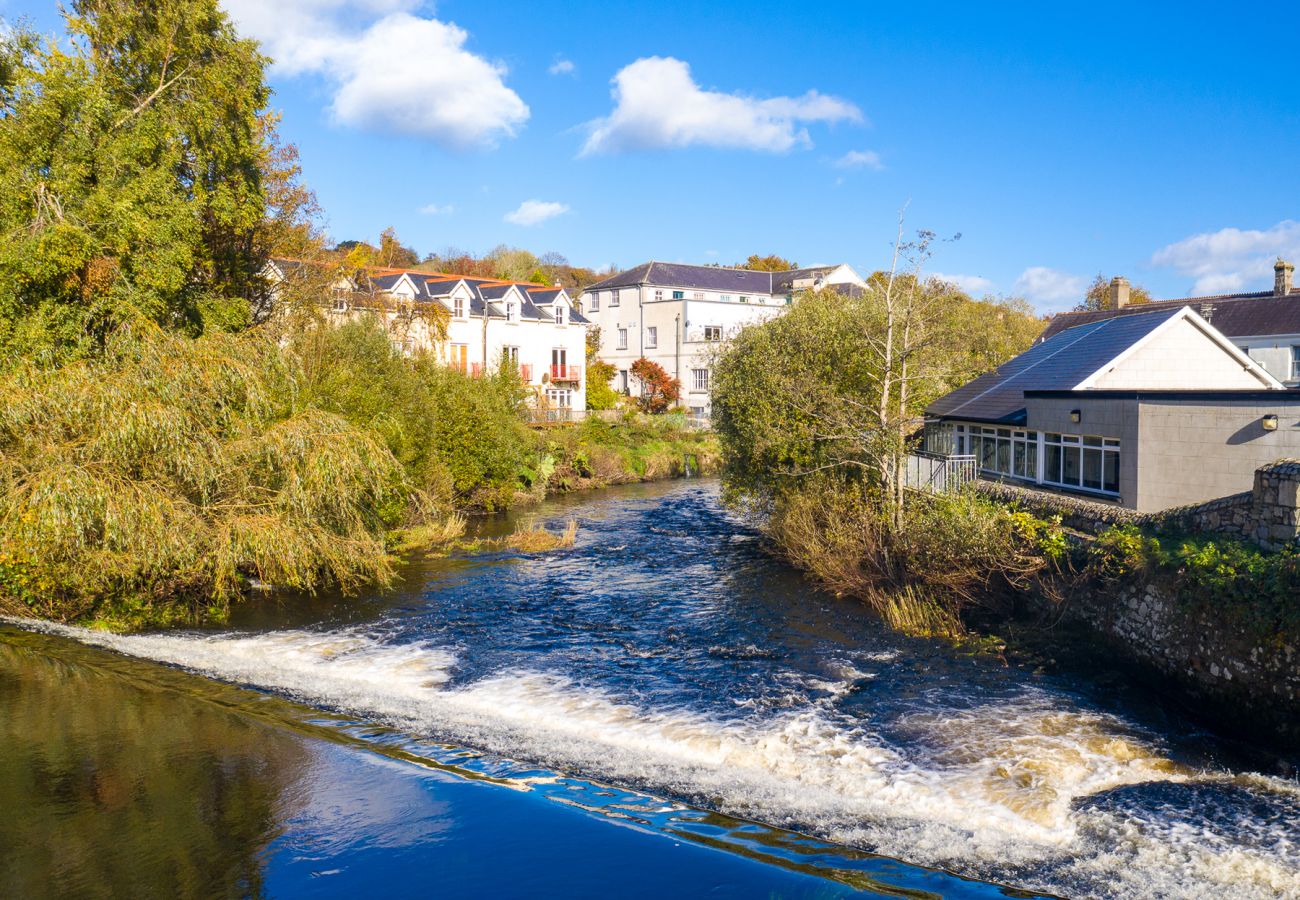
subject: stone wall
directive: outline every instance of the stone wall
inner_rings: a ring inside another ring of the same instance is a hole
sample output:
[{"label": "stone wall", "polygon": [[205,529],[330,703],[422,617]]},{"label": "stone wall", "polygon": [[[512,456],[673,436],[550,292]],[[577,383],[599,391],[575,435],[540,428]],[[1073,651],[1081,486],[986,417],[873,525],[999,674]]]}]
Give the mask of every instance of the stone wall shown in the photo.
[{"label": "stone wall", "polygon": [[991,499],[1015,504],[1041,517],[1049,518],[1059,516],[1066,527],[1095,535],[1112,526],[1125,523],[1190,533],[1213,533],[1252,542],[1266,549],[1276,549],[1300,539],[1300,460],[1283,459],[1256,469],[1253,490],[1199,504],[1171,509],[1156,513],[1140,513],[1118,506],[1069,495],[1031,489],[1014,484],[981,480],[975,483],[975,489]]},{"label": "stone wall", "polygon": [[1300,747],[1300,635],[1262,635],[1214,608],[1187,604],[1161,585],[1139,580],[1118,590],[1086,589],[1066,602],[1065,617],[1098,635],[1122,655],[1176,683],[1201,711],[1233,730],[1265,738],[1292,748]]}]

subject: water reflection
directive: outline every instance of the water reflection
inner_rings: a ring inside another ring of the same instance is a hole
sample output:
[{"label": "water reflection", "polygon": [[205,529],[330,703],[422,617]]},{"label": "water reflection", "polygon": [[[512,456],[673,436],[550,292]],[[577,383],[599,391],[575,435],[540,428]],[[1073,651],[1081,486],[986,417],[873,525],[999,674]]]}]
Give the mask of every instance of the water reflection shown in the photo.
[{"label": "water reflection", "polygon": [[0,641],[0,800],[1,896],[226,897],[264,896],[261,853],[281,832],[280,823],[299,803],[295,783],[311,752],[300,739],[242,716],[178,695]]}]

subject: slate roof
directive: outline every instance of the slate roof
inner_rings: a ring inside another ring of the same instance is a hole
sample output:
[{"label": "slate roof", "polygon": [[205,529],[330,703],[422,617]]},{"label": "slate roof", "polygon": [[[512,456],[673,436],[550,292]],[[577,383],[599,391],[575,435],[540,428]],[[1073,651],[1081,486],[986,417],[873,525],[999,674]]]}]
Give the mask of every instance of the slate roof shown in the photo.
[{"label": "slate roof", "polygon": [[[651,284],[690,289],[707,290],[741,294],[773,294],[773,273],[748,270],[652,261],[622,272],[595,284],[587,286],[586,291]],[[775,273],[782,275],[790,273]]]},{"label": "slate roof", "polygon": [[1116,316],[1076,326],[1040,342],[995,370],[980,377],[937,400],[928,407],[927,415],[1004,424],[1022,424],[1025,417],[1024,393],[1028,390],[1071,390],[1118,355],[1177,314],[1182,306],[1135,315]]},{"label": "slate roof", "polygon": [[1231,338],[1269,335],[1300,334],[1300,290],[1293,289],[1291,293],[1281,296],[1268,292],[1208,296],[1158,301],[1112,310],[1059,313],[1049,321],[1039,340],[1048,339],[1070,328],[1103,320],[1161,310],[1191,307],[1226,336]]}]

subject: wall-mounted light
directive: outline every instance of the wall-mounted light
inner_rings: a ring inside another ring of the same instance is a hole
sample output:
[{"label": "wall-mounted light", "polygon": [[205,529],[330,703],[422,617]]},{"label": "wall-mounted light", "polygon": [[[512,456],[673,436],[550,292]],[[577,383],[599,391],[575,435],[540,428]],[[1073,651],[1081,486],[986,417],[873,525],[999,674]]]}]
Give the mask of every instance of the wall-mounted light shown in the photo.
[{"label": "wall-mounted light", "polygon": [[1070,412],[1070,422],[1077,424],[1081,422],[1081,410],[1077,409],[1072,409]]},{"label": "wall-mounted light", "polygon": [[1263,417],[1262,422],[1262,426],[1265,431],[1276,431],[1278,427],[1279,421],[1277,414],[1270,414]]}]

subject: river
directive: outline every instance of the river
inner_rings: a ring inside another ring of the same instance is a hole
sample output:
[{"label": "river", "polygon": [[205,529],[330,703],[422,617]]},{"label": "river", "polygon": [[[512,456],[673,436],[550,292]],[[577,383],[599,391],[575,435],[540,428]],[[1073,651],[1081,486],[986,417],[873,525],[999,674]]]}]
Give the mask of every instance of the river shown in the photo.
[{"label": "river", "polygon": [[[891,632],[855,603],[826,595],[763,552],[757,534],[720,507],[716,483],[680,482],[566,498],[529,513],[557,528],[572,516],[580,525],[575,548],[536,556],[498,553],[415,562],[397,588],[360,599],[270,597],[245,606],[223,631],[117,636],[58,626],[0,630],[0,700],[9,716],[0,755],[7,809],[28,811],[0,829],[10,860],[33,874],[55,864],[34,847],[64,818],[93,820],[99,791],[131,810],[127,798],[149,797],[149,811],[215,792],[226,798],[220,814],[179,816],[176,843],[208,842],[230,895],[331,895],[362,872],[383,872],[397,895],[415,883],[401,878],[461,842],[442,894],[584,893],[583,884],[621,895],[836,896],[851,888],[891,896],[1025,896],[997,886],[1071,897],[1300,898],[1300,787],[1294,778],[1259,770],[1232,745],[1187,721],[1152,691],[1105,673],[1048,673]],[[77,766],[157,739],[185,749],[174,762],[145,753],[104,789]],[[58,753],[21,725],[46,721],[90,682],[98,686],[57,725]],[[84,824],[76,850],[88,858],[114,835]],[[540,880],[493,891],[489,879],[521,870]],[[120,831],[159,826],[143,811]],[[69,885],[94,884],[81,865]]]}]

